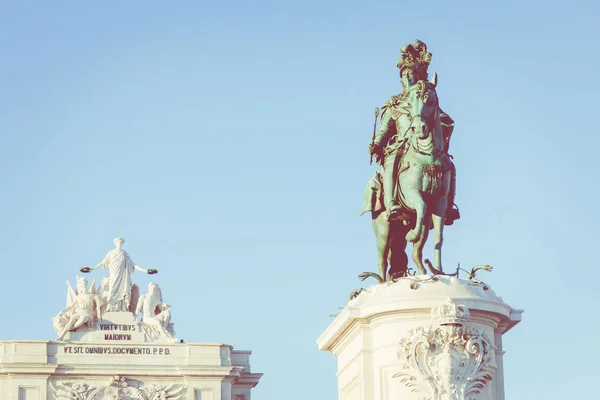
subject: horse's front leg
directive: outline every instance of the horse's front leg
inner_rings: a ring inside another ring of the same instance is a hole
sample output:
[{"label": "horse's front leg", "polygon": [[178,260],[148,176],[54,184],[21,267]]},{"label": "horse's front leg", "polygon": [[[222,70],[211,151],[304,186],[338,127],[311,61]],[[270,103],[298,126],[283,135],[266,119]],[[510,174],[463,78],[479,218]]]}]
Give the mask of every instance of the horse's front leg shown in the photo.
[{"label": "horse's front leg", "polygon": [[423,196],[424,185],[428,182],[424,182],[425,177],[424,176],[421,168],[416,168],[412,166],[400,173],[398,177],[401,194],[401,199],[408,208],[414,210],[416,214],[414,227],[406,234],[406,240],[413,243],[419,240],[423,230],[423,221],[427,212],[427,205]]},{"label": "horse's front leg", "polygon": [[410,208],[414,210],[416,214],[415,221],[415,225],[406,235],[406,240],[413,243],[419,240],[422,234],[423,228],[423,221],[427,211],[427,205],[420,190],[410,187],[412,188],[402,189],[404,203]]},{"label": "horse's front leg", "polygon": [[386,217],[385,212],[377,212],[372,214],[372,222],[375,235],[378,254],[378,267],[381,278],[385,281],[387,277],[388,261],[390,250],[391,237],[390,232],[390,225]]},{"label": "horse's front leg", "polygon": [[440,198],[435,206],[431,216],[433,224],[434,230],[434,235],[433,239],[434,251],[433,264],[435,268],[440,271],[443,271],[442,266],[442,260],[441,260],[443,240],[443,232],[445,220],[445,215],[447,207],[447,195],[445,195]]},{"label": "horse's front leg", "polygon": [[402,221],[397,221],[390,225],[391,234],[390,232],[389,263],[389,267],[388,278],[389,280],[400,277],[407,276],[408,274],[408,258],[406,254],[406,249],[407,243],[405,236],[409,229]]}]

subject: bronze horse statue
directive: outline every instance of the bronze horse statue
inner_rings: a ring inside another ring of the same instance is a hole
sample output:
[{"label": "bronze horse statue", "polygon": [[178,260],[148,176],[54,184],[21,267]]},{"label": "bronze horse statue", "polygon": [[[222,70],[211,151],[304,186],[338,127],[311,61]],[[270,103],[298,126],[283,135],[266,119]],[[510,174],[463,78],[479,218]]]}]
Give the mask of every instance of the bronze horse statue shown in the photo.
[{"label": "bronze horse statue", "polygon": [[[379,273],[383,281],[408,274],[408,261],[405,251],[408,241],[413,243],[412,257],[421,275],[427,273],[423,263],[423,249],[432,228],[434,232],[433,237],[434,255],[432,264],[425,260],[433,274],[443,274],[441,255],[444,225],[452,223],[458,216],[458,211],[452,208],[454,187],[454,166],[447,152],[449,137],[445,136],[442,129],[441,114],[436,89],[437,80],[435,76],[431,83],[421,79],[409,88],[392,110],[396,133],[396,143],[399,149],[394,166],[394,200],[400,206],[393,210],[387,210],[383,200],[382,174],[379,170],[375,177],[370,180],[363,204],[362,213],[370,211],[377,244]],[[449,209],[454,215],[446,216]]]}]

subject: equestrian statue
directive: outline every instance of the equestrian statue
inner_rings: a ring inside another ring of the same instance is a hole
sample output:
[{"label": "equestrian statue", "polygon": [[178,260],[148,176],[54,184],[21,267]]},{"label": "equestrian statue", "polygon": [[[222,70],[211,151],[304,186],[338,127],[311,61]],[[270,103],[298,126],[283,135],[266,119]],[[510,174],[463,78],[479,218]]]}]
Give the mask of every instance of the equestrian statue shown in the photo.
[{"label": "equestrian statue", "polygon": [[[460,215],[454,202],[456,171],[449,150],[449,144],[454,126],[453,120],[441,110],[436,92],[437,74],[428,81],[428,69],[432,56],[424,42],[417,40],[401,49],[401,57],[397,64],[403,91],[398,95],[392,96],[381,108],[381,113],[376,109],[373,136],[369,149],[370,154],[380,166],[366,188],[361,215],[370,211],[377,244],[379,277],[382,282],[409,275],[406,247],[409,242],[413,243],[412,257],[420,274],[428,273],[423,264],[423,249],[430,232],[433,228],[433,263],[424,260],[433,275],[443,274],[441,255],[444,225],[451,225]],[[380,115],[378,132],[377,120]]]}]

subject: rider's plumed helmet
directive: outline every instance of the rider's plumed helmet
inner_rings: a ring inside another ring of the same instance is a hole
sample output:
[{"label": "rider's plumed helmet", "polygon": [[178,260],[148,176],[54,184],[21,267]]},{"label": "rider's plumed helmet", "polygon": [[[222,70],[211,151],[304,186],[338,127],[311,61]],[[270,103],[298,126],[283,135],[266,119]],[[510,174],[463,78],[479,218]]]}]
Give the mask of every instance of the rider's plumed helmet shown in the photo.
[{"label": "rider's plumed helmet", "polygon": [[403,70],[409,68],[413,70],[420,79],[427,79],[427,70],[432,58],[432,54],[428,52],[426,44],[417,39],[411,44],[401,47],[401,57],[396,65],[400,70],[401,75]]}]

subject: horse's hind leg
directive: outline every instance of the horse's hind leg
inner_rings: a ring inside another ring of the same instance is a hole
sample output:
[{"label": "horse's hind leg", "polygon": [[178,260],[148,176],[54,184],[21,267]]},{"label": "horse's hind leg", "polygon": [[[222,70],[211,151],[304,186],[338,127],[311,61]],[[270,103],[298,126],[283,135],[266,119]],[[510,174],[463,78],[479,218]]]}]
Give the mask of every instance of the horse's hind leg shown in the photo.
[{"label": "horse's hind leg", "polygon": [[385,212],[378,212],[372,214],[372,223],[376,238],[376,242],[378,254],[378,263],[379,273],[382,279],[385,281],[387,277],[388,259],[390,252],[390,225],[385,216]]},{"label": "horse's hind leg", "polygon": [[408,229],[403,223],[402,221],[396,221],[391,227],[391,242],[389,250],[390,254],[389,260],[390,266],[388,279],[392,279],[406,276],[408,273],[408,258],[406,254],[406,249],[407,243],[405,236]]}]

